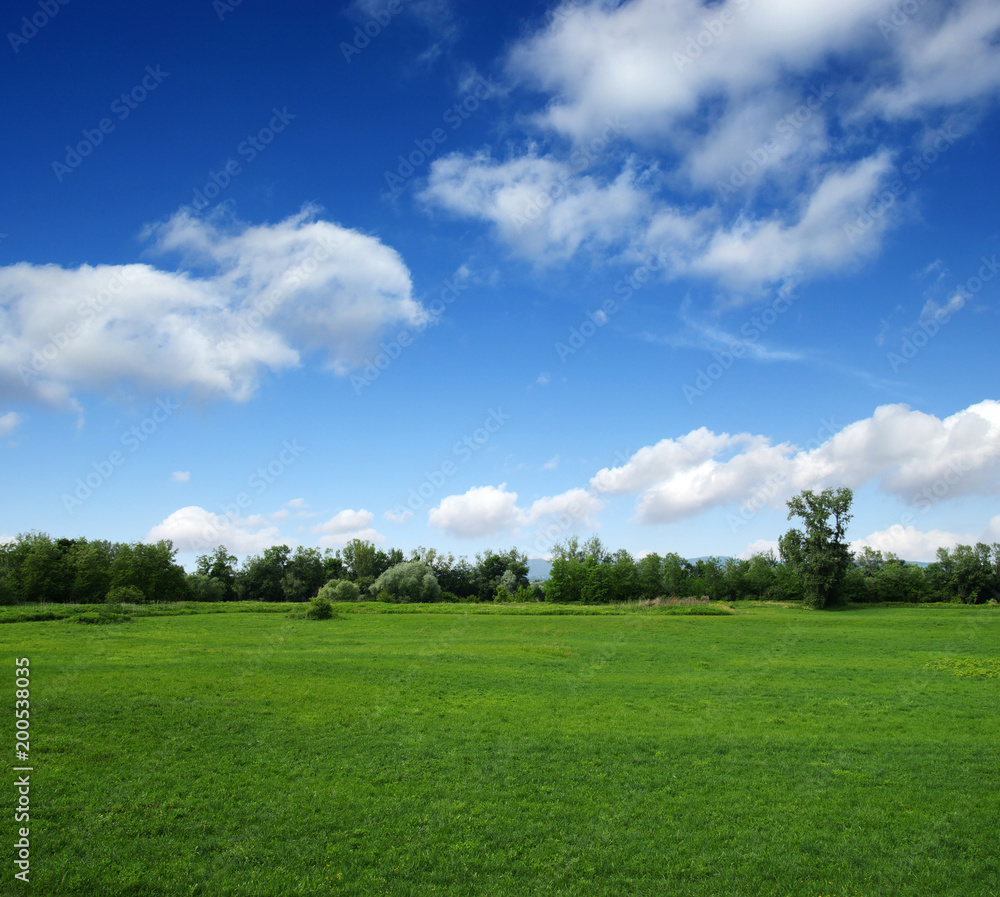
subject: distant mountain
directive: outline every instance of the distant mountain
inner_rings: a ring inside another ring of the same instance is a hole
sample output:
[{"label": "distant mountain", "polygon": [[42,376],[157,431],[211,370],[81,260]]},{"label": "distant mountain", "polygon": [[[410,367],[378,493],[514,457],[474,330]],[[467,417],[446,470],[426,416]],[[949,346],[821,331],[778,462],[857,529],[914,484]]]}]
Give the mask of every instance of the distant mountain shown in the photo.
[{"label": "distant mountain", "polygon": [[549,576],[551,571],[552,562],[539,558],[531,558],[528,563],[528,577],[530,581],[546,580]]}]

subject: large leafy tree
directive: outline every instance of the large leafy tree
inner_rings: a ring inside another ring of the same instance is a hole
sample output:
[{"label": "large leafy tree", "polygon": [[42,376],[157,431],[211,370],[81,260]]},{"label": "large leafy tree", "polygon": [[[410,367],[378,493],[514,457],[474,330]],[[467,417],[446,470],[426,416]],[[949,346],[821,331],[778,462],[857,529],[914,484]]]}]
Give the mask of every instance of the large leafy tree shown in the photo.
[{"label": "large leafy tree", "polygon": [[224,545],[220,545],[209,555],[202,555],[197,557],[196,573],[217,581],[222,586],[214,585],[200,591],[211,595],[220,597],[215,600],[233,600],[236,596],[237,560],[236,556],[230,553]]},{"label": "large leafy tree", "polygon": [[835,490],[826,489],[818,493],[811,490],[805,490],[788,501],[788,518],[800,517],[804,526],[804,532],[793,527],[778,542],[783,561],[794,569],[802,584],[804,604],[819,609],[844,602],[844,586],[847,572],[852,563],[852,557],[845,539],[846,530],[851,518],[850,509],[854,494],[850,488],[842,487]]},{"label": "large leafy tree", "polygon": [[412,560],[394,565],[382,573],[371,587],[371,592],[377,596],[383,593],[400,602],[429,602],[436,601],[440,595],[441,589],[430,565],[420,560]]}]

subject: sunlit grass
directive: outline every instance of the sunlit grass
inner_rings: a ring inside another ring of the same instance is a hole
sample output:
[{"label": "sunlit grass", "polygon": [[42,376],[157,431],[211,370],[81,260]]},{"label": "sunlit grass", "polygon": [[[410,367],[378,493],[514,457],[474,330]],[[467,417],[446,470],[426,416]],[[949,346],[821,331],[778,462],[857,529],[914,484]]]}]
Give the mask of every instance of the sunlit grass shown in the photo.
[{"label": "sunlit grass", "polygon": [[[999,652],[997,610],[955,607],[852,610],[835,614],[754,605],[723,616],[676,616],[656,607],[594,614],[503,613],[471,607],[387,609],[360,606],[322,623],[262,612],[141,617],[119,626],[80,626],[58,620],[0,627],[6,655],[32,658],[32,893],[51,895],[235,895],[334,894],[997,895],[998,681],[985,675],[953,675],[959,669],[992,669]],[[0,893],[15,893],[9,872]]]}]

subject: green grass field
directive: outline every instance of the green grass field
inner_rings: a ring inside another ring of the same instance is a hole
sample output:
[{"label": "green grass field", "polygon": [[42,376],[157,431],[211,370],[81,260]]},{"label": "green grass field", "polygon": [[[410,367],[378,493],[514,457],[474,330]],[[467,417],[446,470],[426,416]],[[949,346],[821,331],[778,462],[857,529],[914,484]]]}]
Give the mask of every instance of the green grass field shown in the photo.
[{"label": "green grass field", "polygon": [[14,823],[5,811],[3,893],[45,895],[539,895],[962,895],[997,895],[1000,815],[1000,608],[920,607],[818,612],[754,605],[718,616],[673,614],[659,608],[589,614],[475,613],[455,605],[435,612],[347,613],[329,622],[287,618],[283,612],[141,617],[123,625],[87,626],[61,620],[1,625],[13,742],[14,657],[31,660],[31,884],[13,881]]}]

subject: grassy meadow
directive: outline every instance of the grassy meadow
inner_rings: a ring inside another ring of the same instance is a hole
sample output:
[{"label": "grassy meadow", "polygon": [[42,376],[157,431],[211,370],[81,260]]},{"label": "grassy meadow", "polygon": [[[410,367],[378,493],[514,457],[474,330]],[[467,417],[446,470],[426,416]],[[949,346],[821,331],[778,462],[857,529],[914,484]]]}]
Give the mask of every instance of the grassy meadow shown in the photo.
[{"label": "grassy meadow", "polygon": [[[830,897],[999,895],[1000,758],[1000,608],[948,606],[869,607],[828,613],[761,604],[704,614],[671,607],[583,609],[433,607],[347,608],[327,622],[289,617],[287,604],[273,612],[143,616],[119,625],[86,625],[58,620],[0,625],[12,710],[15,656],[31,661],[31,884],[14,881],[9,861],[0,893],[48,895],[241,895],[804,895]],[[15,826],[8,811],[3,836],[11,854]]]}]

